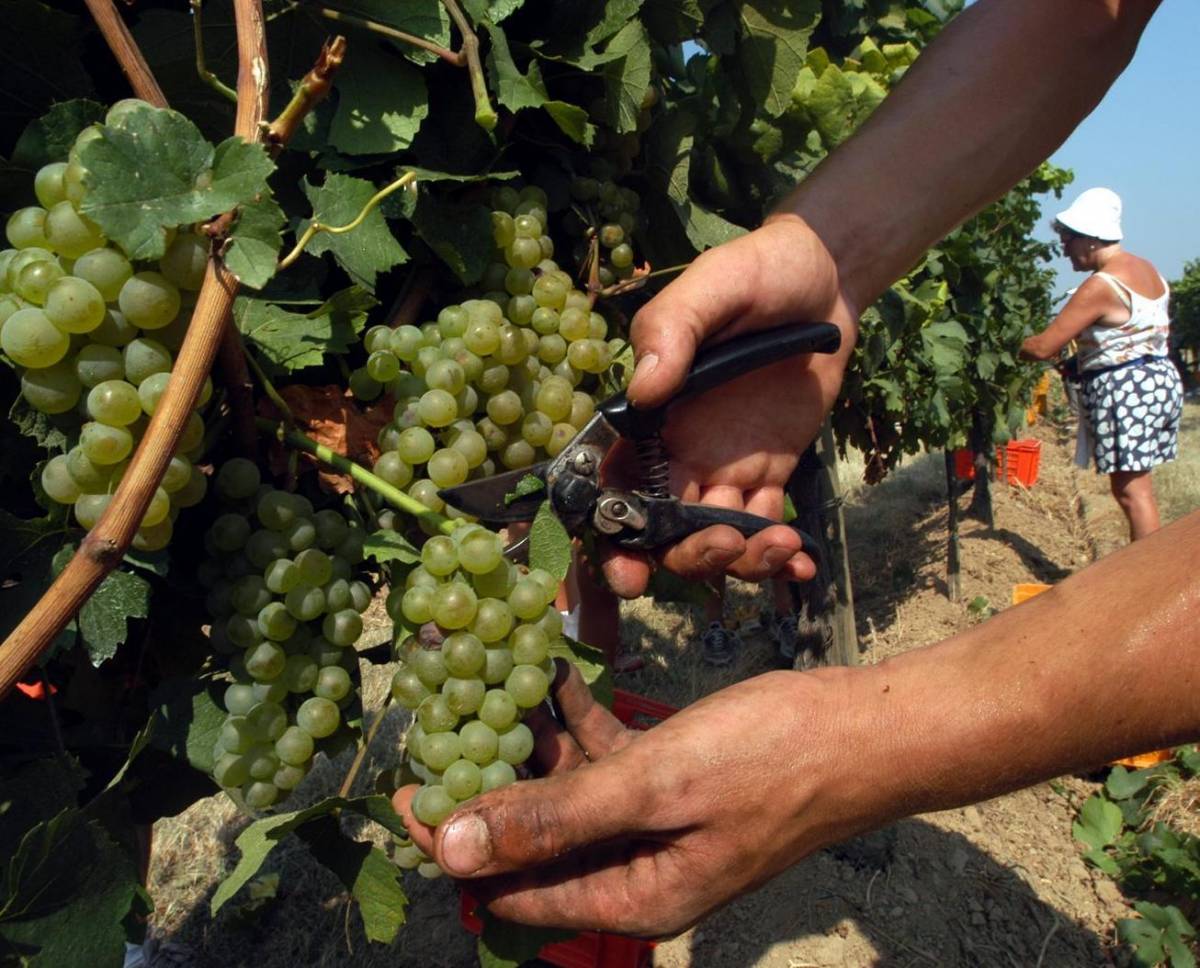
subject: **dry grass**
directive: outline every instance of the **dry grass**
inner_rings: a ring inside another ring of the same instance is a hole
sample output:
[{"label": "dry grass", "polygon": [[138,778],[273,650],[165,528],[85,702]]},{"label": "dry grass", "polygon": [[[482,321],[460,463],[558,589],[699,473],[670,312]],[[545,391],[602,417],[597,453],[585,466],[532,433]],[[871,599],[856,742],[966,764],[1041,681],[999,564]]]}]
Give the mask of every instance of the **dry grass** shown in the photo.
[{"label": "dry grass", "polygon": [[1200,775],[1166,784],[1155,793],[1153,807],[1144,826],[1150,827],[1159,822],[1163,822],[1179,833],[1200,838]]},{"label": "dry grass", "polygon": [[1160,467],[1154,472],[1154,486],[1165,523],[1183,516],[1200,507],[1200,401],[1193,401],[1185,404],[1179,436],[1179,458],[1175,461]]}]

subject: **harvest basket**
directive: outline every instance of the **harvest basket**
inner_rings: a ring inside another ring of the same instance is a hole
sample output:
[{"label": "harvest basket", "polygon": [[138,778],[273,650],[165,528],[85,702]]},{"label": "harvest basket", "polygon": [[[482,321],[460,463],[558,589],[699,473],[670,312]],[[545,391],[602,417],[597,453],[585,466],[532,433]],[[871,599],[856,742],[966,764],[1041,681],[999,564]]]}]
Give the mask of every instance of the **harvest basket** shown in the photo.
[{"label": "harvest basket", "polygon": [[[1032,487],[1038,480],[1040,462],[1041,442],[1035,439],[1012,440],[1005,447],[996,447],[996,462],[998,469],[998,479],[1009,484],[1019,484],[1027,488]],[[975,475],[973,450],[963,448],[954,452],[955,472],[957,478],[961,480],[973,480]]]}]

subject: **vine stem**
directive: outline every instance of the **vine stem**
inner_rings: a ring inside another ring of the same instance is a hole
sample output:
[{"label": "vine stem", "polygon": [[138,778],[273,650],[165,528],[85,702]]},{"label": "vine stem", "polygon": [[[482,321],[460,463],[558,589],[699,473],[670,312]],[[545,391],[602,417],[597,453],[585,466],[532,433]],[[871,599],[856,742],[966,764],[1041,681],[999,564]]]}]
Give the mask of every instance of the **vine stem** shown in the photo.
[{"label": "vine stem", "polygon": [[388,708],[386,704],[372,722],[365,735],[362,743],[359,747],[339,790],[338,797],[349,798],[355,780],[365,760],[369,748],[385,718]]},{"label": "vine stem", "polygon": [[649,279],[659,276],[681,272],[689,267],[690,263],[660,269],[619,281],[608,287],[598,290],[597,295],[603,298],[613,297],[642,287]]},{"label": "vine stem", "polygon": [[458,526],[457,522],[433,511],[417,500],[355,462],[310,438],[298,430],[288,430],[280,423],[260,417],[257,421],[259,429],[273,436],[285,445],[308,453],[378,494],[386,500],[407,513],[435,527],[443,534],[449,534]]},{"label": "vine stem", "polygon": [[456,0],[443,0],[443,3],[462,35],[462,52],[466,59],[476,106],[475,122],[488,131],[493,130],[498,122],[498,116],[490,101],[479,53],[479,43],[478,38]]},{"label": "vine stem", "polygon": [[317,233],[344,234],[358,227],[377,206],[390,195],[416,181],[416,172],[408,171],[370,198],[357,216],[348,224],[341,226],[329,226],[314,219],[305,230],[291,252],[277,263],[279,271],[288,268],[295,262],[311,240]]},{"label": "vine stem", "polygon": [[328,19],[353,26],[421,48],[458,67],[466,66],[466,58],[464,52],[455,52],[426,39],[368,19],[356,16],[334,8],[322,7],[318,11]]},{"label": "vine stem", "polygon": [[203,0],[190,0],[190,9],[192,14],[196,67],[199,78],[223,97],[235,103],[237,99],[237,92],[224,83],[211,71],[207,68],[205,57],[202,24],[202,10]]},{"label": "vine stem", "polygon": [[289,103],[274,121],[270,123],[264,135],[264,140],[273,154],[277,154],[291,139],[306,115],[330,93],[333,78],[343,63],[347,46],[346,39],[340,35],[326,41],[314,65],[297,86]]},{"label": "vine stem", "polygon": [[157,107],[167,108],[167,100],[145,59],[116,8],[113,0],[85,0],[86,5],[137,97]]},{"label": "vine stem", "polygon": [[[230,331],[229,318],[237,288],[236,278],[214,257],[209,260],[188,331],[177,358],[173,376],[111,502],[56,580],[0,647],[0,698],[4,697],[47,648],[110,571],[121,562],[172,457],[225,334]],[[239,53],[238,106],[235,133],[249,141],[257,141],[266,105],[268,79],[264,24],[260,0],[234,0]]]}]

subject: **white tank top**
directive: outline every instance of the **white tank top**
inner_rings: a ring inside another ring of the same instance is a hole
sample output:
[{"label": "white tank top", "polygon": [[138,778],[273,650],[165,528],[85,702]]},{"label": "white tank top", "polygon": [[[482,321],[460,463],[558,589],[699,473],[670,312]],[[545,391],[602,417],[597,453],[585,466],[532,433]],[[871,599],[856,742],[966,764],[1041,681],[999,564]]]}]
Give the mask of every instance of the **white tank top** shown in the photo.
[{"label": "white tank top", "polygon": [[1130,311],[1130,320],[1118,326],[1090,325],[1077,338],[1080,369],[1084,371],[1123,365],[1144,356],[1167,356],[1170,321],[1168,312],[1169,288],[1163,279],[1164,292],[1160,297],[1153,299],[1140,295],[1111,274],[1096,271],[1095,275],[1109,283]]}]

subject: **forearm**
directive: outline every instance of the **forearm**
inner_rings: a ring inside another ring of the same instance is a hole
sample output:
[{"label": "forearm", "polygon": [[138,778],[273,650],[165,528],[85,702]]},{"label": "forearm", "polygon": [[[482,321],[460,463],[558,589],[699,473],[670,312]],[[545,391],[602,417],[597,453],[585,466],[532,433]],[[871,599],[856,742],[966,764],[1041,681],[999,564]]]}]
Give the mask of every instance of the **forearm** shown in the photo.
[{"label": "forearm", "polygon": [[1094,107],[1129,60],[1157,0],[982,0],[955,18],[870,119],[780,206],[776,216],[794,214],[806,221],[829,248],[849,302],[861,311],[948,231],[997,198],[1044,160]]},{"label": "forearm", "polygon": [[851,798],[874,798],[872,822],[976,801],[1074,770],[1098,765],[1120,756],[1200,739],[1200,651],[1196,646],[1200,600],[1200,512],[1106,558],[1027,603],[940,644],[846,676],[855,710],[848,728],[859,736],[846,769],[874,781],[873,791],[855,791]]}]

